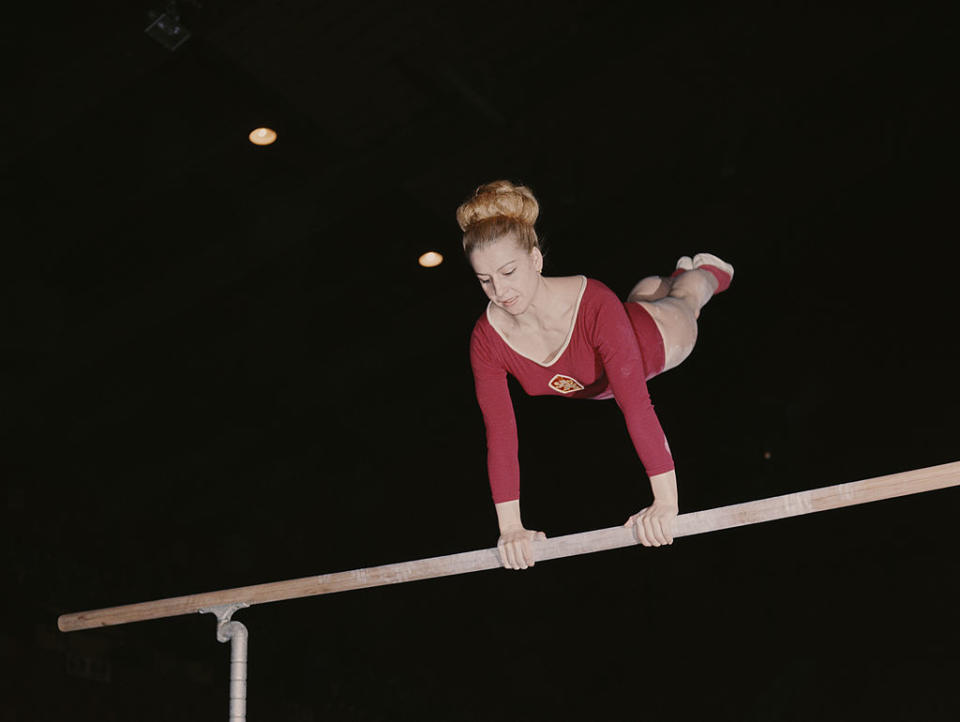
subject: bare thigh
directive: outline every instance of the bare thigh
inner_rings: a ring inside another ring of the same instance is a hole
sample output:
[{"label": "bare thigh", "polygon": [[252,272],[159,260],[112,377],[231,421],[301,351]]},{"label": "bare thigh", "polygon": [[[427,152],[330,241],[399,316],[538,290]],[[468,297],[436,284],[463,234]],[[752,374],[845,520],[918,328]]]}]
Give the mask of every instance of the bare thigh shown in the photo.
[{"label": "bare thigh", "polygon": [[674,368],[684,361],[691,353],[696,343],[698,333],[697,322],[688,304],[677,298],[669,296],[655,301],[638,301],[651,315],[659,331],[664,344],[665,356],[664,371]]}]

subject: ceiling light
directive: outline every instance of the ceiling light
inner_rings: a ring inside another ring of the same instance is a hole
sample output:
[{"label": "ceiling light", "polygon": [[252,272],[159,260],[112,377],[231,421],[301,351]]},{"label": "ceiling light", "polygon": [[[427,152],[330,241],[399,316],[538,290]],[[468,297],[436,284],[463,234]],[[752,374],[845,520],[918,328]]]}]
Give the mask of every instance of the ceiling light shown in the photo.
[{"label": "ceiling light", "polygon": [[421,266],[429,268],[439,266],[443,261],[443,256],[439,253],[434,251],[430,251],[423,254],[419,257],[419,263]]},{"label": "ceiling light", "polygon": [[266,127],[260,127],[250,132],[249,137],[250,142],[254,144],[263,146],[272,144],[276,140],[277,136],[275,131]]}]

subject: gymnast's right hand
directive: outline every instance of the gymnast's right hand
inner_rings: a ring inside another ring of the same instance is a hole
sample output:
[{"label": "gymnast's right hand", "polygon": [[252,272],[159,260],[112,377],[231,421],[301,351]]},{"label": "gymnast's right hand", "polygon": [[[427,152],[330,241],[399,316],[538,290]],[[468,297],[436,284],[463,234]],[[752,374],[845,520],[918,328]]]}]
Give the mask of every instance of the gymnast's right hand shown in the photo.
[{"label": "gymnast's right hand", "polygon": [[509,569],[524,569],[534,566],[534,561],[531,543],[535,541],[541,541],[547,538],[543,531],[532,531],[521,527],[501,532],[497,547],[502,565]]},{"label": "gymnast's right hand", "polygon": [[500,537],[497,545],[501,562],[504,568],[513,569],[525,569],[534,565],[534,561],[531,546],[532,542],[546,539],[546,535],[542,532],[526,530],[522,524],[519,499],[496,503],[496,508]]}]

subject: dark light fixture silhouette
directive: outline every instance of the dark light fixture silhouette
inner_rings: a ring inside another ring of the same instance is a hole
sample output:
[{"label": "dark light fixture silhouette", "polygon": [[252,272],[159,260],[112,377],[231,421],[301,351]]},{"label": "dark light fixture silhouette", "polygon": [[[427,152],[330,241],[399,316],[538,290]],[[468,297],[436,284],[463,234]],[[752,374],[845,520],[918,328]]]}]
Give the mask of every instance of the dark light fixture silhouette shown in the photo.
[{"label": "dark light fixture silhouette", "polygon": [[177,2],[168,2],[162,11],[149,11],[148,16],[151,21],[144,31],[147,35],[172,52],[176,50],[191,37],[191,32],[182,22],[180,9]]}]

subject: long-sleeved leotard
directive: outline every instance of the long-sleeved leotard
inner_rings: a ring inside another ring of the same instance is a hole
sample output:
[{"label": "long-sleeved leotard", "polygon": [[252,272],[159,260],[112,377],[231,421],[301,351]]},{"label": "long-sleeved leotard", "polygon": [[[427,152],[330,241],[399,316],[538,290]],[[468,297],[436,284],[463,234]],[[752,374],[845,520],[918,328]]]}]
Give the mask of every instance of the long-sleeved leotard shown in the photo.
[{"label": "long-sleeved leotard", "polygon": [[513,375],[529,395],[554,395],[592,399],[615,398],[624,416],[631,439],[648,477],[672,470],[674,465],[670,450],[649,396],[645,380],[662,371],[664,359],[663,343],[655,324],[645,309],[637,303],[622,303],[609,288],[599,281],[583,278],[573,326],[566,343],[551,363],[541,364],[515,351],[489,322],[489,307],[476,323],[471,338],[470,350],[477,397],[486,426],[488,471],[494,503],[519,499],[519,471],[517,425],[507,381],[507,373]]}]

